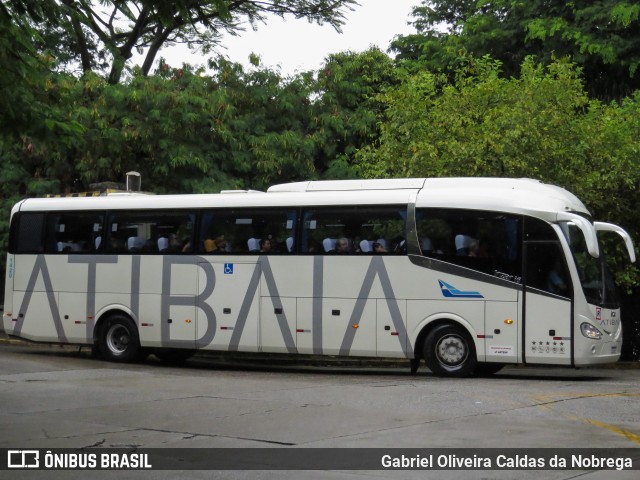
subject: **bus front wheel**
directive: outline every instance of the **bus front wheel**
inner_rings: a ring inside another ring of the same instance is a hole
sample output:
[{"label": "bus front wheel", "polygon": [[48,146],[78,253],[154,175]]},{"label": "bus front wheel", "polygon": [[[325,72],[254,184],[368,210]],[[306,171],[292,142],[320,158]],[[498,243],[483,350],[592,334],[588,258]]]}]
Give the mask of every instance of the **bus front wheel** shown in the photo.
[{"label": "bus front wheel", "polygon": [[443,324],[433,329],[427,336],[424,342],[424,349],[423,353],[428,367],[436,376],[461,377],[465,377],[473,374],[477,365],[477,361],[475,347],[471,338],[467,332],[460,327],[449,324]]},{"label": "bus front wheel", "polygon": [[129,317],[119,314],[109,316],[101,326],[98,342],[101,355],[108,361],[119,362],[123,363],[137,361],[143,352],[140,346],[138,331],[135,324]]}]

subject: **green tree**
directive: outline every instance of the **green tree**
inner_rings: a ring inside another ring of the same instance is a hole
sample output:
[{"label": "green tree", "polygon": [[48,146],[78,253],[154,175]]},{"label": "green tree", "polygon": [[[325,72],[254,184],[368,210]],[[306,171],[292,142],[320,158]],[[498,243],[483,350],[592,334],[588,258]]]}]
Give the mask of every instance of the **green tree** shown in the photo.
[{"label": "green tree", "polygon": [[[0,272],[4,272],[5,258],[4,254],[8,239],[9,213],[12,205],[29,191],[29,185],[36,186],[40,182],[28,162],[34,148],[32,137],[51,138],[61,135],[78,134],[83,130],[79,124],[68,121],[51,102],[46,92],[51,76],[49,60],[39,55],[33,43],[40,37],[26,18],[31,18],[46,21],[55,17],[56,6],[54,1],[30,2],[26,1],[1,2],[0,8],[0,93],[0,169],[3,175],[0,184]],[[0,277],[0,290],[3,290],[4,273]]]},{"label": "green tree", "polygon": [[399,37],[392,46],[400,58],[415,64],[414,68],[425,67],[432,71],[452,71],[459,67],[469,53],[478,57],[489,55],[501,61],[506,75],[517,74],[525,56],[535,55],[538,61],[548,64],[555,58],[568,56],[582,68],[589,93],[603,99],[620,99],[640,87],[640,77],[636,74],[640,60],[640,7],[636,4],[618,0],[589,1],[541,0],[518,2],[511,0],[500,0],[489,2],[478,2],[474,0],[438,0],[425,2],[413,11],[417,34]]},{"label": "green tree", "polygon": [[224,98],[213,118],[214,126],[215,144],[222,147],[215,161],[232,174],[236,187],[264,189],[273,183],[308,178],[315,175],[314,151],[315,144],[308,131],[310,120],[310,100],[311,86],[309,76],[303,75],[284,80],[278,72],[256,66],[247,72],[238,64],[228,62],[220,59],[215,79],[224,93]]},{"label": "green tree", "polygon": [[56,75],[46,84],[46,93],[60,117],[69,123],[83,125],[81,135],[56,129],[56,135],[26,139],[30,146],[11,162],[20,165],[33,177],[43,179],[40,183],[28,182],[20,188],[27,195],[80,191],[90,188],[91,183],[108,180],[121,181],[128,170],[137,170],[143,173],[144,188],[157,192],[209,192],[227,188],[264,188],[272,182],[315,176],[314,154],[316,143],[308,131],[311,120],[309,95],[311,87],[304,76],[284,80],[277,72],[257,67],[246,71],[238,65],[218,58],[212,76],[189,67],[171,68],[163,63],[156,75],[146,77],[140,71],[124,83],[112,85],[98,75],[88,74],[79,79],[67,74]]},{"label": "green tree", "polygon": [[47,103],[41,92],[50,72],[47,58],[40,57],[34,45],[34,40],[38,38],[38,33],[27,20],[27,17],[36,18],[43,21],[54,16],[55,6],[50,2],[21,2],[17,1],[12,4],[0,4],[0,68],[3,73],[0,77],[0,130],[3,135],[19,135],[25,131],[41,128],[43,119],[47,114]]},{"label": "green tree", "polygon": [[[355,4],[355,0],[182,0],[167,2],[148,0],[110,0],[97,2],[90,0],[62,0],[58,5],[57,18],[52,20],[31,15],[32,20],[45,34],[41,46],[62,63],[72,62],[81,66],[83,72],[107,72],[108,83],[115,84],[120,82],[125,67],[136,51],[145,55],[141,68],[144,75],[149,73],[160,49],[165,45],[182,44],[201,48],[204,54],[220,42],[221,35],[226,32],[237,36],[247,23],[254,28],[267,20],[267,15],[286,16],[306,19],[311,22],[327,23],[339,30],[344,21],[344,12]],[[24,0],[7,0],[11,3],[22,3]]]},{"label": "green tree", "polygon": [[383,110],[383,106],[377,96],[387,88],[398,83],[396,72],[391,58],[377,48],[372,48],[361,53],[345,52],[330,55],[317,74],[317,79],[313,84],[312,123],[308,128],[317,148],[315,156],[316,171],[325,178],[345,178],[355,176],[357,172],[352,167],[355,154],[359,149],[375,140],[379,136],[378,121]]}]

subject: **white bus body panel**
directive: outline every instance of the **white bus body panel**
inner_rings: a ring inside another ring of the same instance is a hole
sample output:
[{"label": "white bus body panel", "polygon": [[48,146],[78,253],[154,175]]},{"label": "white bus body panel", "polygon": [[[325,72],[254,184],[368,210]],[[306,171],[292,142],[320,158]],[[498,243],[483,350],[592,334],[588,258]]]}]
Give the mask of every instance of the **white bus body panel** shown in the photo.
[{"label": "white bus body panel", "polygon": [[[484,361],[485,355],[516,356],[517,348],[511,333],[518,323],[515,312],[517,303],[516,290],[440,273],[415,266],[404,256],[359,256],[347,257],[314,256],[235,257],[224,261],[207,257],[197,257],[197,263],[170,256],[115,256],[102,263],[90,264],[73,255],[23,255],[14,279],[14,311],[25,316],[18,336],[36,341],[90,344],[95,336],[93,328],[102,315],[115,309],[131,315],[138,325],[142,345],[220,350],[378,356],[411,358],[420,330],[434,320],[457,319],[467,328],[476,342],[479,359]],[[460,289],[481,291],[483,299],[445,299],[439,285],[440,278]],[[14,333],[14,323],[5,316],[5,328],[10,335]],[[25,304],[25,292],[31,283],[31,293]],[[95,291],[87,293],[87,284],[94,283]],[[514,326],[503,323],[509,318],[514,319]],[[54,318],[46,322],[32,319]]]},{"label": "white bus body panel", "polygon": [[[93,343],[95,320],[111,309],[130,311],[139,328],[142,346],[170,346],[205,349],[341,355],[375,355],[410,359],[420,331],[431,322],[448,319],[460,322],[475,340],[479,361],[517,362],[518,303],[516,290],[440,273],[415,266],[405,257],[266,257],[247,263],[246,258],[210,263],[201,258],[198,264],[177,264],[162,256],[141,257],[121,255],[111,262],[95,264],[95,295],[85,292],[89,276],[87,264],[75,261],[73,256],[43,256],[40,265],[47,265],[44,270],[36,264],[36,256],[21,256],[21,267],[15,279],[15,301],[20,305],[31,276],[36,278],[20,336],[35,341]],[[481,292],[483,299],[444,299],[439,283],[440,278],[462,290]],[[60,328],[53,322],[27,322],[33,316],[60,318]],[[215,274],[213,287],[207,276],[203,265],[211,266]],[[199,308],[195,299],[208,288],[212,289]],[[216,329],[208,342],[200,343],[210,329]],[[225,273],[225,265],[233,265],[233,273]],[[5,321],[5,327],[10,334],[13,326]],[[54,290],[47,292],[45,285],[50,282]],[[303,278],[313,278],[314,282],[303,282]]]}]

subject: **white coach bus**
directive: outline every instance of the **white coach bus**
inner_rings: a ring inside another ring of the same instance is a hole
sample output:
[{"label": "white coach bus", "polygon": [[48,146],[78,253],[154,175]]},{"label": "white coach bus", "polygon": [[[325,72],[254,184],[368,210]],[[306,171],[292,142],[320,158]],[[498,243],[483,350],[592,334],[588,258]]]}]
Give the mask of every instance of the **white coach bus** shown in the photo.
[{"label": "white coach bus", "polygon": [[636,261],[631,237],[618,226],[592,221],[586,207],[567,190],[528,179],[447,178],[344,181],[311,181],[273,186],[267,192],[233,191],[204,195],[115,195],[87,198],[26,199],[12,208],[3,323],[7,335],[34,341],[96,346],[106,360],[132,362],[152,352],[164,360],[185,359],[198,350],[405,358],[415,372],[422,358],[436,375],[461,376],[498,371],[505,364],[589,365],[617,361],[622,345],[620,303],[598,243],[597,231],[616,231],[626,244],[631,261]]}]

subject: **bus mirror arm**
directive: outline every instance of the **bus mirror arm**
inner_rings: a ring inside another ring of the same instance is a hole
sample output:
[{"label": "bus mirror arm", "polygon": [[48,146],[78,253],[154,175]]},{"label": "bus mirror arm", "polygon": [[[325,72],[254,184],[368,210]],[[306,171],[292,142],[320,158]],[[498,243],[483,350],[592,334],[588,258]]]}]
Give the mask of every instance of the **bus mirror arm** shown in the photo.
[{"label": "bus mirror arm", "polygon": [[557,221],[564,221],[573,222],[582,232],[585,238],[587,249],[590,255],[595,258],[599,258],[599,248],[597,239],[596,230],[592,224],[585,218],[575,214],[567,212],[557,212]]},{"label": "bus mirror arm", "polygon": [[623,239],[629,255],[631,262],[635,264],[636,258],[633,242],[629,234],[625,230],[618,226],[613,224],[602,222],[594,222],[594,226],[597,231],[605,231],[618,233]]}]

